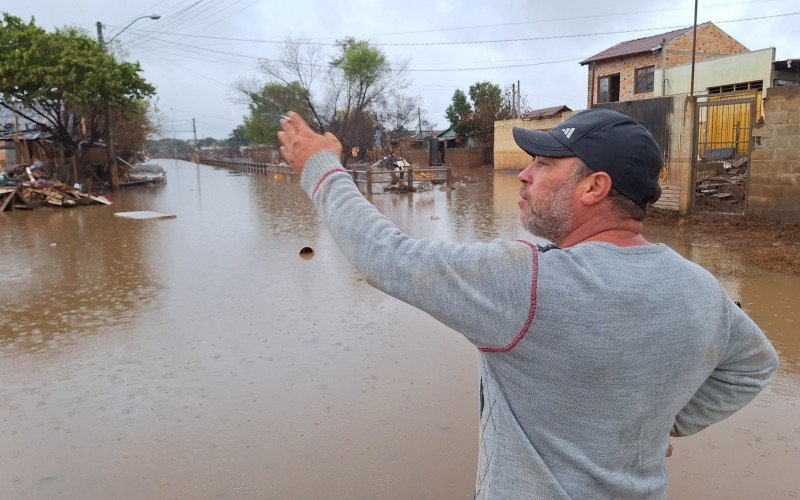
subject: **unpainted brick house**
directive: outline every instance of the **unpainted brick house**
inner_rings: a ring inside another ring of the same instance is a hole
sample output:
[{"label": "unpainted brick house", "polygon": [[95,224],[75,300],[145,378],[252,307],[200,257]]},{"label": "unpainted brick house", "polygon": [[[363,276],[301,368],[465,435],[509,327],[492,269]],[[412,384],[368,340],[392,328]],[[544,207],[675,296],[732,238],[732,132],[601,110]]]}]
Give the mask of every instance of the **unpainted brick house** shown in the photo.
[{"label": "unpainted brick house", "polygon": [[[687,64],[691,62],[692,54],[692,27],[620,43],[586,59],[579,64],[588,66],[587,108],[599,103],[627,101],[657,97],[654,93],[655,70]],[[729,55],[750,52],[747,48],[712,23],[708,22],[697,26],[696,63]]]}]

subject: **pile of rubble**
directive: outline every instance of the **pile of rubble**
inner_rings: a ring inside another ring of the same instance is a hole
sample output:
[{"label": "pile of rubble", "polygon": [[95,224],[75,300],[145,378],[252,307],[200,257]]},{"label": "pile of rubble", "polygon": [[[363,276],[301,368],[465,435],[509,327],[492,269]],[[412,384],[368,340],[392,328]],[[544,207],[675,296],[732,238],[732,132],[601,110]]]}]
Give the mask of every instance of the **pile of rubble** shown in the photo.
[{"label": "pile of rubble", "polygon": [[18,166],[8,172],[0,169],[0,212],[18,209],[32,209],[40,206],[73,207],[78,205],[99,204],[111,205],[111,201],[103,196],[95,196],[84,192],[79,189],[80,185],[70,186],[58,181],[45,178],[41,169],[24,166]]}]

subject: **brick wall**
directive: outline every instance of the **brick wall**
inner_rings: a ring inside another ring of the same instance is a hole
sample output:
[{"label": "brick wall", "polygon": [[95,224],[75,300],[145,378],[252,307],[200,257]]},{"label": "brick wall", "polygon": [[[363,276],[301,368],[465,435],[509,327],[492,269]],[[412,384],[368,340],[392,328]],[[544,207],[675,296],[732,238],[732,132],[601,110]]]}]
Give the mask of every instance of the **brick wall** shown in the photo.
[{"label": "brick wall", "polygon": [[800,222],[800,86],[768,88],[764,101],[764,123],[756,125],[753,133],[755,144],[751,157],[751,162],[747,206],[747,213],[787,222]]},{"label": "brick wall", "polygon": [[[594,79],[594,96],[592,96],[592,71],[591,64],[587,65],[588,69],[587,101],[590,108],[592,102],[597,102],[599,93],[597,79],[603,76],[620,73],[620,101],[643,99],[654,97],[653,92],[639,93],[634,93],[635,85],[635,69],[653,65],[657,69],[662,68],[662,53],[654,54],[643,54],[606,61],[598,62]],[[747,48],[713,24],[709,23],[698,27],[697,34],[696,63],[727,55],[749,52]],[[691,32],[666,44],[666,67],[671,67],[691,63],[692,47],[692,37]]]}]

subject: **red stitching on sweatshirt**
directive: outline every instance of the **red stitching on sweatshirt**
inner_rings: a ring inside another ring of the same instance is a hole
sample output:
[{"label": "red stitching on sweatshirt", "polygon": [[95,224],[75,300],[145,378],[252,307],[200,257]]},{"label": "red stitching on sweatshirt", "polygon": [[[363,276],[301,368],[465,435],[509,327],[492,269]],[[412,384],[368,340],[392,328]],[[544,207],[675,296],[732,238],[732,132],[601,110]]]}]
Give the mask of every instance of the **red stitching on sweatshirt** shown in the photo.
[{"label": "red stitching on sweatshirt", "polygon": [[521,330],[513,340],[506,346],[502,348],[488,348],[490,347],[479,348],[479,351],[493,353],[504,353],[509,351],[517,345],[527,333],[532,323],[535,313],[537,302],[537,298],[536,294],[538,277],[538,251],[535,245],[529,242],[522,240],[517,240],[531,247],[533,264],[530,307],[528,316],[526,322]]},{"label": "red stitching on sweatshirt", "polygon": [[346,173],[346,171],[342,168],[336,168],[332,170],[331,170],[324,174],[320,180],[317,183],[312,192],[312,197],[315,195],[321,184],[327,177],[333,174],[338,172],[342,172]]}]

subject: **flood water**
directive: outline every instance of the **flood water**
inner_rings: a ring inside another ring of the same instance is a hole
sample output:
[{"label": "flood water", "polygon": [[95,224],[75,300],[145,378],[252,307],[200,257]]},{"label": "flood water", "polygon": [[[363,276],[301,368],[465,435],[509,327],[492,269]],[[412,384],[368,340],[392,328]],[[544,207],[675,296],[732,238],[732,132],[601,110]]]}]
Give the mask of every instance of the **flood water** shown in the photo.
[{"label": "flood water", "polygon": [[[223,169],[164,159],[168,185],[121,191],[113,205],[0,213],[0,498],[472,498],[477,461],[478,383],[476,351],[460,336],[424,314],[368,286],[346,261],[295,181],[270,175],[235,175]],[[792,498],[800,493],[800,278],[755,270],[722,249],[694,244],[664,231],[647,233],[711,270],[765,331],[782,356],[778,380],[738,414],[692,437],[672,440],[675,450],[668,463],[671,498]],[[452,191],[372,196],[373,203],[411,236],[469,241],[528,238],[517,222],[517,178],[473,169],[469,174],[480,179]],[[149,210],[177,215],[176,219],[143,221],[113,217],[114,211]],[[314,250],[300,258],[303,246]]]}]

